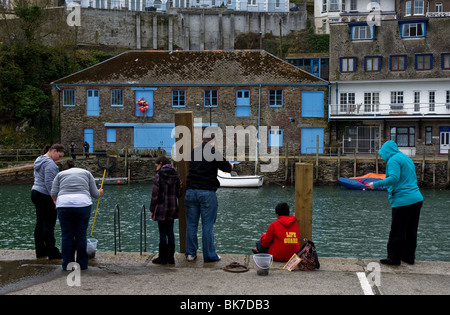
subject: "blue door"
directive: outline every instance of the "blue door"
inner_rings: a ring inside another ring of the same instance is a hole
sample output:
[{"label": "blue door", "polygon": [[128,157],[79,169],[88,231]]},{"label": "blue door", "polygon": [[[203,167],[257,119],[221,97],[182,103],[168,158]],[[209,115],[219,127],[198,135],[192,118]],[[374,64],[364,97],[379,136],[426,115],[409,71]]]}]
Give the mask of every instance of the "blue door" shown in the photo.
[{"label": "blue door", "polygon": [[324,117],[324,91],[302,91],[302,117]]},{"label": "blue door", "polygon": [[84,141],[88,142],[89,146],[89,153],[93,153],[95,151],[93,150],[94,144],[94,138],[93,129],[89,128],[85,128],[87,129],[84,129]]},{"label": "blue door", "polygon": [[[136,90],[135,93],[135,114],[136,116],[141,117],[145,116],[146,117],[152,117],[153,115],[153,90]],[[139,110],[139,106],[136,102],[137,102],[143,98],[147,103],[148,101],[148,109],[144,112],[143,112]]]},{"label": "blue door", "polygon": [[99,114],[99,90],[97,89],[91,89],[87,90],[87,115],[90,116],[98,116]]},{"label": "blue door", "polygon": [[250,115],[250,90],[237,90],[236,93],[236,117],[249,117]]},{"label": "blue door", "polygon": [[321,154],[323,153],[324,133],[324,128],[301,128],[301,153],[304,154],[314,154],[316,153],[317,139],[317,135],[319,135],[319,153]]},{"label": "blue door", "polygon": [[165,150],[169,154],[171,151],[172,147],[175,143],[175,140],[172,136],[173,124],[148,124],[144,125],[136,125],[134,128],[134,148],[161,148]]},{"label": "blue door", "polygon": [[271,147],[282,147],[283,145],[283,129],[270,129],[269,132],[269,144],[267,144]]}]

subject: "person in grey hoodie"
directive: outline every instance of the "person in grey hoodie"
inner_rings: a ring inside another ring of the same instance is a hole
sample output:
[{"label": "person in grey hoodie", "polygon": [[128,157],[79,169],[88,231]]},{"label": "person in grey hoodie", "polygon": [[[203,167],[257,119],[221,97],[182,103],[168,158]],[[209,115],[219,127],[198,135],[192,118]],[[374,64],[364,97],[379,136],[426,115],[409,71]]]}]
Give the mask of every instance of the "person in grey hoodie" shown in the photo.
[{"label": "person in grey hoodie", "polygon": [[64,171],[58,173],[53,182],[51,195],[56,204],[56,207],[61,228],[62,240],[62,269],[67,270],[68,265],[75,260],[74,252],[77,251],[76,262],[80,265],[80,269],[84,270],[88,268],[87,240],[86,233],[88,227],[91,211],[92,201],[91,197],[100,198],[103,194],[103,189],[97,189],[93,175],[87,170],[75,167],[75,162],[72,160],[68,160]]},{"label": "person in grey hoodie", "polygon": [[36,210],[36,224],[34,233],[36,256],[38,258],[48,257],[50,259],[60,259],[61,255],[60,251],[55,245],[54,229],[56,222],[57,215],[55,205],[50,195],[53,181],[59,170],[55,162],[62,158],[65,152],[64,146],[60,144],[53,144],[49,149],[46,154],[39,156],[34,163],[34,185],[32,186],[31,199],[35,206]]}]

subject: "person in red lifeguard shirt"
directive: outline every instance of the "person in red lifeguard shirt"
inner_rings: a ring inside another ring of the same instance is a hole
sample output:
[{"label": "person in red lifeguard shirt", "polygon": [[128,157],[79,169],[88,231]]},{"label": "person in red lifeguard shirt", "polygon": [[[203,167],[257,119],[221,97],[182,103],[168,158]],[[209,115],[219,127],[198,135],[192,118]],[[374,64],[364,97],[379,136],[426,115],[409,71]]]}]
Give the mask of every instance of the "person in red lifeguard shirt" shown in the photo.
[{"label": "person in red lifeguard shirt", "polygon": [[264,253],[272,254],[274,261],[286,262],[291,258],[294,253],[298,252],[300,248],[299,241],[299,228],[295,216],[289,216],[289,205],[283,202],[278,204],[275,209],[276,214],[278,219],[271,223],[266,233],[262,235],[260,240],[256,242],[256,248],[252,248],[253,254]]}]

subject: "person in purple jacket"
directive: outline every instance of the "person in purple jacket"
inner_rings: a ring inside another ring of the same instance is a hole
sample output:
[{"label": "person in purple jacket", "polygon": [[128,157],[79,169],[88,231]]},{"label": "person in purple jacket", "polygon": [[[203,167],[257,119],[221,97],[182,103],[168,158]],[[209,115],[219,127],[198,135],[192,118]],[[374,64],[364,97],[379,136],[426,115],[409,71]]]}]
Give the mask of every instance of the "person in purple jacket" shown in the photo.
[{"label": "person in purple jacket", "polygon": [[155,165],[157,172],[154,179],[150,209],[151,216],[152,220],[157,221],[160,235],[159,250],[158,258],[151,261],[155,264],[174,264],[175,241],[174,230],[174,221],[179,215],[179,211],[177,198],[180,198],[182,193],[180,177],[175,168],[167,157],[162,156],[155,159]]},{"label": "person in purple jacket", "polygon": [[36,222],[34,234],[36,255],[37,258],[47,257],[50,259],[59,259],[62,257],[60,251],[55,245],[54,229],[56,224],[57,212],[51,195],[52,184],[54,179],[58,173],[59,169],[55,162],[61,159],[65,153],[65,147],[60,144],[53,144],[45,154],[38,157],[34,163],[34,185],[32,186],[31,199],[35,206],[36,210]]}]

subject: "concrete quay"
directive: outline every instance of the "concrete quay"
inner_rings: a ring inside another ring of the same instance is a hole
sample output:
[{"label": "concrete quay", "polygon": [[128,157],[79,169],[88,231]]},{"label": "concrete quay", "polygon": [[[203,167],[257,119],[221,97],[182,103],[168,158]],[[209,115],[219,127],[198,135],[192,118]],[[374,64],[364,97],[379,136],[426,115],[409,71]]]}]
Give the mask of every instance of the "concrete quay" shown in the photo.
[{"label": "concrete quay", "polygon": [[[251,255],[221,255],[221,261],[212,263],[204,263],[201,254],[195,262],[186,262],[184,254],[176,253],[176,265],[154,265],[151,261],[157,254],[151,253],[120,252],[116,255],[112,252],[97,252],[96,257],[89,262],[89,269],[77,272],[62,271],[59,260],[36,259],[32,250],[0,250],[0,294],[17,295],[184,295],[192,296],[199,295],[230,295],[234,296],[249,295],[255,296],[294,295],[450,295],[450,262],[431,262],[419,261],[412,265],[404,264],[394,267],[377,264],[378,260],[347,258],[332,258],[320,257],[321,269],[309,272],[283,270],[284,263],[274,262],[270,269],[268,276],[257,276],[256,267]],[[236,273],[224,271],[223,268],[234,261],[249,268],[248,272]]]}]

